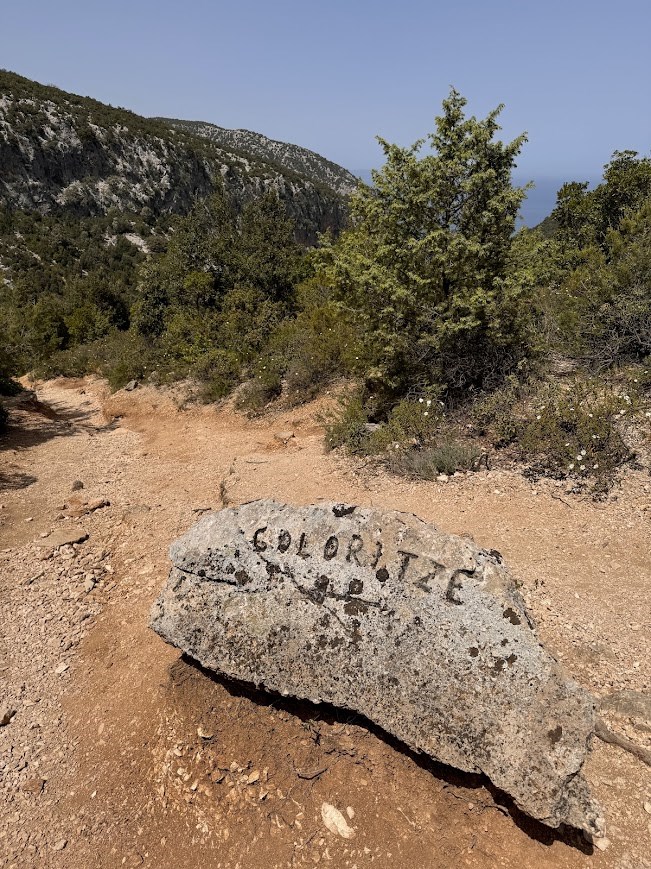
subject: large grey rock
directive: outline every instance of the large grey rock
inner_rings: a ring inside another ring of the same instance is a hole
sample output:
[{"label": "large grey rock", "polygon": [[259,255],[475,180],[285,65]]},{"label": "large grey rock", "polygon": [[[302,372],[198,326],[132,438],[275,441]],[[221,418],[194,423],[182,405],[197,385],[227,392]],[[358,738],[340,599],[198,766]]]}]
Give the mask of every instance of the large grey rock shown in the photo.
[{"label": "large grey rock", "polygon": [[285,694],[333,704],[361,713],[416,750],[462,770],[485,773],[494,784],[512,796],[521,810],[554,828],[563,822],[599,836],[604,822],[581,773],[595,729],[594,699],[566,676],[559,664],[541,646],[517,590],[498,553],[482,551],[469,539],[447,535],[409,514],[328,504],[298,508],[267,501],[258,501],[207,515],[170,548],[173,565],[168,582],[153,609],[151,625],[164,639],[213,671]]}]

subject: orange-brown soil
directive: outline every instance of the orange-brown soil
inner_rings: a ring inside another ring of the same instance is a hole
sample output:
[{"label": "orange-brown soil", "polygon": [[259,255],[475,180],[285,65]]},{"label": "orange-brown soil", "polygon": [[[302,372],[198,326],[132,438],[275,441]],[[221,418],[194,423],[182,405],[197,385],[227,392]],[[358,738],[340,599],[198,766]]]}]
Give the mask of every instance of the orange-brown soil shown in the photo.
[{"label": "orange-brown soil", "polygon": [[[602,867],[644,869],[651,867],[651,769],[623,750],[596,740],[586,773],[605,810],[610,844],[601,852],[570,831],[552,831],[525,818],[481,777],[463,775],[417,756],[354,714],[265,695],[211,676],[167,646],[147,628],[148,611],[168,571],[167,548],[204,510],[267,496],[301,505],[325,499],[410,511],[448,531],[472,535],[480,545],[501,551],[519,582],[542,639],[576,679],[601,698],[629,691],[629,707],[603,713],[612,729],[649,748],[651,723],[638,708],[650,695],[651,609],[651,479],[631,469],[606,503],[577,498],[550,481],[533,485],[515,471],[485,471],[436,483],[407,481],[323,450],[316,404],[251,421],[225,407],[184,407],[173,393],[144,388],[109,396],[100,382],[89,379],[36,384],[40,405],[17,410],[0,452],[0,652],[1,706],[17,713],[0,731],[0,864],[4,867],[129,867],[247,869],[316,866],[398,869],[442,869],[446,867]],[[356,835],[348,840],[326,829],[320,811],[325,802],[342,811]],[[46,535],[63,530],[84,532],[87,540],[52,551]],[[286,445],[273,434],[294,431]]]}]

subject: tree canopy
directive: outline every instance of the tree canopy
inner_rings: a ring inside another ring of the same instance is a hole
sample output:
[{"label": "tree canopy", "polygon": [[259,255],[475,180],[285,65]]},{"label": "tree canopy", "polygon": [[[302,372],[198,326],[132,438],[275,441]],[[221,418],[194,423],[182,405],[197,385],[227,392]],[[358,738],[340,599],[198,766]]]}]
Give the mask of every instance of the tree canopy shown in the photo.
[{"label": "tree canopy", "polygon": [[[335,244],[326,248],[325,267],[342,305],[354,309],[369,340],[375,367],[369,377],[373,387],[391,396],[435,381],[455,391],[482,384],[490,377],[496,377],[517,360],[524,338],[520,310],[520,290],[508,278],[508,263],[517,214],[526,190],[512,186],[511,173],[526,137],[524,133],[508,144],[496,139],[501,105],[482,120],[464,116],[465,100],[454,88],[443,104],[443,114],[436,119],[434,131],[407,149],[380,139],[387,163],[373,175],[374,186],[360,185],[351,202],[351,226]],[[420,156],[424,143],[430,144],[430,153]]]}]

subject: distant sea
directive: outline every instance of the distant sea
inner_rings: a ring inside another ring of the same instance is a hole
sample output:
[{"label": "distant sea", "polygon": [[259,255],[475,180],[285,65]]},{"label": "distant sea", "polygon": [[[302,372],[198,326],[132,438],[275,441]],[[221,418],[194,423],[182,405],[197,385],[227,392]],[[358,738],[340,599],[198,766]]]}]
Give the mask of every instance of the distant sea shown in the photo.
[{"label": "distant sea", "polygon": [[575,176],[569,177],[526,177],[515,175],[513,183],[523,186],[531,180],[535,186],[527,192],[527,196],[521,208],[521,218],[525,226],[534,227],[550,214],[556,203],[556,195],[559,189],[568,181],[589,181],[591,187],[600,182],[601,178]]},{"label": "distant sea", "polygon": [[[521,209],[521,221],[519,225],[523,224],[528,227],[534,227],[550,214],[556,204],[556,195],[561,186],[569,180],[590,180],[591,186],[599,182],[599,178],[559,177],[541,177],[533,178],[516,176],[513,182],[519,185],[524,185],[530,180],[534,181],[535,187],[529,191]],[[355,175],[369,184],[371,180],[371,170],[352,170]]]}]

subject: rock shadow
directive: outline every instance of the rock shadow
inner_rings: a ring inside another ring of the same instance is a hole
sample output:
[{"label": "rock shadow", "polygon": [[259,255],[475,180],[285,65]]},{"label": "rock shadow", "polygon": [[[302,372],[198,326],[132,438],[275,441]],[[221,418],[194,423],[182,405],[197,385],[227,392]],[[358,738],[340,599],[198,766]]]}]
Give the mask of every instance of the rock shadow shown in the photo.
[{"label": "rock shadow", "polygon": [[20,471],[14,472],[0,472],[0,491],[20,490],[28,487],[39,480],[36,476]]},{"label": "rock shadow", "polygon": [[81,430],[91,435],[113,430],[119,424],[119,420],[114,420],[100,427],[88,421],[97,413],[93,408],[59,406],[40,401],[34,393],[26,392],[8,399],[3,399],[3,403],[10,416],[5,430],[0,435],[0,451],[12,450],[24,451],[56,438],[73,436]]},{"label": "rock shadow", "polygon": [[243,698],[261,708],[281,710],[297,718],[303,723],[323,722],[329,725],[355,725],[364,728],[395,751],[408,758],[419,767],[452,788],[476,790],[483,788],[491,795],[496,808],[506,815],[530,838],[548,847],[559,841],[587,855],[593,855],[594,849],[579,830],[563,825],[555,830],[528,816],[517,807],[510,796],[499,789],[483,774],[463,772],[439,762],[424,754],[416,752],[400,740],[361,714],[325,703],[315,704],[309,701],[283,696],[275,692],[257,689],[248,684],[222,676],[204,668],[196,661],[184,653],[171,669],[170,676],[173,685],[177,685],[189,678],[192,672],[223,688],[234,698]]}]

